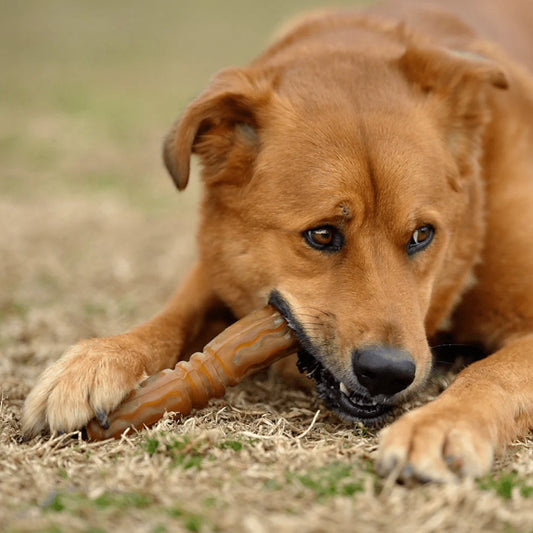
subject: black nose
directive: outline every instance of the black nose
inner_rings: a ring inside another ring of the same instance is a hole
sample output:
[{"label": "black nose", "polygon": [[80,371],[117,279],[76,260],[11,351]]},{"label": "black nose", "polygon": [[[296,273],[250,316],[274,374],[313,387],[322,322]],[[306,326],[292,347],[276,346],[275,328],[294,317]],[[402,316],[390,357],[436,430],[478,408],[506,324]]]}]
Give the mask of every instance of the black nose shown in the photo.
[{"label": "black nose", "polygon": [[395,348],[376,345],[352,351],[352,363],[355,374],[360,384],[367,389],[371,396],[382,394],[390,396],[407,388],[414,380],[416,368],[411,356],[408,352]]}]

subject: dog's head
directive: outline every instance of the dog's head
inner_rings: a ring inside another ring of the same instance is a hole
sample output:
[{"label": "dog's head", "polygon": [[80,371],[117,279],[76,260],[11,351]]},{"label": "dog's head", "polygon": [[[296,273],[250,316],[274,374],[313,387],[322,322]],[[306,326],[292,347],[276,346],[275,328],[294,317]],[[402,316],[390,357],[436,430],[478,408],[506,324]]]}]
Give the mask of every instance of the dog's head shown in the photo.
[{"label": "dog's head", "polygon": [[180,190],[187,184],[191,151],[201,156],[205,186],[199,242],[201,260],[211,275],[216,293],[240,316],[270,300],[288,320],[301,341],[300,366],[317,380],[318,390],[329,406],[347,418],[375,422],[392,405],[425,382],[432,364],[427,338],[447,317],[460,296],[481,248],[483,232],[483,193],[478,170],[483,130],[488,119],[487,100],[491,86],[506,87],[505,75],[491,63],[479,57],[411,47],[385,57],[310,57],[222,72],[187,110],[167,139],[164,152],[166,165]]}]

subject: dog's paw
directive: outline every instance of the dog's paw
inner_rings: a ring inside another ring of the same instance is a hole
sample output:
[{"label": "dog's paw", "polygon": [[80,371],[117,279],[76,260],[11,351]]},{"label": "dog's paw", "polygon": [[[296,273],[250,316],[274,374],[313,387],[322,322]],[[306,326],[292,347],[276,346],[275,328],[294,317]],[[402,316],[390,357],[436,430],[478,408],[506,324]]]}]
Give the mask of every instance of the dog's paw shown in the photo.
[{"label": "dog's paw", "polygon": [[447,408],[432,402],[403,416],[390,426],[382,430],[376,463],[376,472],[382,476],[391,476],[402,481],[416,480],[424,482],[432,481],[439,482],[455,482],[465,477],[477,478],[482,476],[489,471],[493,461],[495,449],[490,437],[489,429],[472,414],[467,415],[459,405]]},{"label": "dog's paw", "polygon": [[53,433],[74,431],[85,426],[95,416],[104,428],[107,423],[107,416],[138,383],[147,377],[144,364],[145,356],[140,345],[122,336],[111,338],[97,338],[83,341],[73,346],[56,362],[44,371],[37,384],[27,397],[24,407],[23,420],[23,432],[29,438],[47,429]]}]

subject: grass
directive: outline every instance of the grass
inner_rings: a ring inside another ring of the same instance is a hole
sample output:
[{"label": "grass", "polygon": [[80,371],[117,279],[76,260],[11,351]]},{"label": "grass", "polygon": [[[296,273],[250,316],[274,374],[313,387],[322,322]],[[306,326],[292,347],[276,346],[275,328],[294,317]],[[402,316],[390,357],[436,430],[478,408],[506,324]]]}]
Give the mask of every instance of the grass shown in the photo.
[{"label": "grass", "polygon": [[297,473],[287,473],[287,480],[290,482],[297,482],[314,493],[319,500],[322,500],[336,496],[353,496],[357,493],[364,491],[364,484],[360,477],[360,467],[357,463],[336,461],[321,467]]},{"label": "grass", "polygon": [[[262,3],[239,0],[163,0],[157,2],[37,0],[30,2],[3,2],[0,23],[2,70],[0,81],[0,490],[0,530],[8,532],[97,532],[230,531],[235,532],[356,530],[360,532],[532,531],[533,443],[530,438],[513,446],[484,481],[448,486],[391,487],[376,478],[369,464],[376,450],[376,433],[343,424],[306,393],[289,388],[271,372],[254,377],[183,421],[163,420],[152,430],[117,441],[89,444],[69,435],[20,443],[20,420],[24,398],[42,370],[79,338],[120,333],[156,313],[194,260],[196,215],[200,185],[196,166],[188,189],[178,196],[161,163],[161,140],[176,117],[217,69],[246,62],[262,49],[279,24],[299,11],[327,4],[327,0],[274,0]],[[322,411],[309,428],[318,408]]]},{"label": "grass", "polygon": [[145,495],[137,493],[119,493],[105,492],[92,499],[83,493],[53,492],[40,505],[44,511],[55,512],[61,512],[65,511],[74,514],[85,513],[87,508],[93,508],[98,510],[113,509],[124,510],[130,508],[145,508],[149,506],[153,503],[151,498]]},{"label": "grass", "polygon": [[244,449],[245,444],[239,436],[214,443],[211,438],[202,438],[196,439],[192,438],[188,435],[181,437],[177,437],[170,434],[161,433],[161,434],[146,437],[141,443],[141,448],[151,457],[165,457],[169,458],[171,467],[180,467],[184,469],[195,468],[199,470],[201,469],[205,460],[215,460],[214,451],[223,450],[227,450],[225,456],[240,452]]},{"label": "grass", "polygon": [[171,459],[171,467],[180,467],[184,469],[194,468],[201,469],[204,459],[209,456],[209,442],[203,439],[197,440],[193,440],[186,436],[181,438],[172,437],[165,439],[166,443],[161,439],[150,437],[142,444],[142,448],[151,456],[158,455],[163,455]]},{"label": "grass", "polygon": [[[191,532],[200,532],[206,522],[206,518],[200,514],[193,513],[179,506],[163,507],[154,502],[151,497],[141,493],[128,492],[124,493],[116,492],[105,492],[93,498],[81,492],[52,492],[39,506],[47,515],[52,517],[57,513],[81,517],[88,517],[95,513],[106,517],[111,521],[115,515],[136,510],[150,510],[151,514],[167,517],[171,520],[166,524],[157,524],[152,528],[152,532],[164,532],[173,530],[180,526]],[[99,532],[110,531],[102,528],[90,526],[84,531]],[[48,530],[53,530],[62,531],[61,527],[53,526]]]},{"label": "grass", "polygon": [[515,496],[523,498],[529,498],[533,497],[533,479],[520,475],[515,472],[505,472],[494,476],[488,476],[478,481],[478,486],[484,490],[493,491],[505,500],[509,500]]}]

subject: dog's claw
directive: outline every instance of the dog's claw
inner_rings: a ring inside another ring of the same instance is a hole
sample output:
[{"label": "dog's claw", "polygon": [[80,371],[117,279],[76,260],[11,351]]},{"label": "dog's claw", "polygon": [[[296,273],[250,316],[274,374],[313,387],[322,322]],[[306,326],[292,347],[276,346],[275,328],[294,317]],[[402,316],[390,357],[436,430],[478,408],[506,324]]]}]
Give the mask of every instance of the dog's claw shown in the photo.
[{"label": "dog's claw", "polygon": [[[406,458],[395,454],[389,454],[378,458],[376,465],[376,472],[379,476],[392,478],[396,480],[402,479],[404,475],[408,475],[409,478],[412,474],[412,469],[410,465],[406,465]],[[409,472],[409,468],[411,468],[410,474]]]},{"label": "dog's claw", "polygon": [[405,481],[406,481],[410,479],[414,476],[414,470],[412,465],[411,464],[407,464],[403,469],[399,478]]},{"label": "dog's claw", "polygon": [[25,444],[29,442],[33,437],[28,433],[23,433],[23,434],[19,436],[18,440],[19,444]]},{"label": "dog's claw", "polygon": [[96,417],[100,425],[103,429],[108,429],[110,424],[108,418],[108,414],[106,410],[101,409],[96,411]]},{"label": "dog's claw", "polygon": [[398,460],[395,456],[391,459],[387,460],[382,459],[377,461],[376,466],[376,473],[381,476],[385,477],[395,470]]},{"label": "dog's claw", "polygon": [[458,457],[454,456],[449,456],[445,458],[445,462],[448,467],[452,472],[456,474],[460,474],[463,470],[464,466],[464,460]]}]

